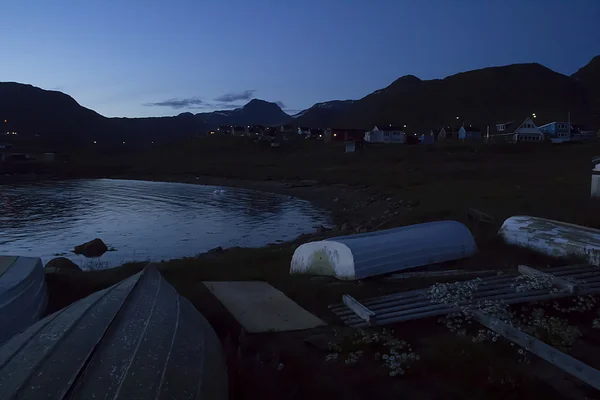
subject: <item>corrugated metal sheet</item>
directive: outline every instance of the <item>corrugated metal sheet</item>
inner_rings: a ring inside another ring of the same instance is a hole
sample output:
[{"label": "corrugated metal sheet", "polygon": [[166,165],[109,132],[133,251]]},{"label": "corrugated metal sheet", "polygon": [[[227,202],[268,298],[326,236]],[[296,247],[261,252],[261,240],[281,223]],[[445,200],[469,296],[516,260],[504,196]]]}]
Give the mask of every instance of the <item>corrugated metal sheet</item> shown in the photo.
[{"label": "corrugated metal sheet", "polygon": [[[505,274],[476,280],[476,290],[472,292],[472,297],[457,304],[451,304],[441,303],[431,298],[427,288],[403,292],[361,300],[360,303],[374,315],[368,323],[342,302],[329,307],[346,325],[354,327],[365,327],[369,325],[386,325],[437,316],[447,315],[462,310],[465,306],[474,307],[487,301],[498,301],[504,304],[514,304],[543,301],[572,296],[575,294],[563,291],[554,291],[550,288],[540,289],[517,290],[518,281],[515,279],[520,275],[516,274]],[[575,295],[592,295],[600,293],[600,270],[594,266],[571,266],[543,269],[543,272],[578,284],[578,289]]]},{"label": "corrugated metal sheet", "polygon": [[455,221],[439,221],[361,234],[330,238],[324,241],[308,243],[299,247],[292,258],[291,273],[332,274],[341,279],[359,279],[406,269],[468,257],[478,251],[473,236],[465,225]]},{"label": "corrugated metal sheet", "polygon": [[97,292],[38,322],[0,347],[0,399],[61,399],[227,399],[227,377],[219,340],[209,323],[186,299],[179,296],[173,287],[166,282],[155,267],[151,266],[143,271],[106,290]]},{"label": "corrugated metal sheet", "polygon": [[0,256],[0,344],[16,334],[24,330],[39,319],[45,310],[47,302],[45,276],[42,262],[40,258]]},{"label": "corrugated metal sheet", "polygon": [[584,258],[589,264],[600,265],[600,230],[590,228],[553,220],[527,216],[512,216],[505,221],[499,231],[499,235],[508,243],[531,249],[544,254],[556,257],[578,256]]}]

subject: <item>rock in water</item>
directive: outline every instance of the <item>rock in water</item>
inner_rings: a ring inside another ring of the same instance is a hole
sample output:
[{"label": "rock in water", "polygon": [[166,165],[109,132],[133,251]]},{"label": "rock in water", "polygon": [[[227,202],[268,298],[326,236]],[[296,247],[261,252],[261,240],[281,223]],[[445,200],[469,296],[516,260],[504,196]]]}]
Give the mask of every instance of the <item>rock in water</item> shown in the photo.
[{"label": "rock in water", "polygon": [[101,239],[97,238],[96,239],[78,246],[76,246],[73,252],[76,254],[81,254],[87,257],[98,257],[105,253],[109,249]]},{"label": "rock in water", "polygon": [[56,272],[67,271],[81,271],[80,267],[72,261],[67,258],[63,257],[58,257],[51,260],[46,264],[46,268],[53,268]]}]

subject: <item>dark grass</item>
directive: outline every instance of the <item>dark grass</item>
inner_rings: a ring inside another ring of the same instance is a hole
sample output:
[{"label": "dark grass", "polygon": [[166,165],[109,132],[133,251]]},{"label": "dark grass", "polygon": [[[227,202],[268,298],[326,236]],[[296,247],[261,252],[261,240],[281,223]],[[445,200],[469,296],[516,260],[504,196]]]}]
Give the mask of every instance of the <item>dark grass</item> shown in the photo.
[{"label": "dark grass", "polygon": [[[337,326],[339,322],[326,306],[340,301],[342,294],[351,294],[358,299],[403,290],[425,287],[434,283],[430,280],[409,280],[393,283],[374,278],[360,282],[341,282],[334,279],[313,279],[309,277],[291,277],[288,272],[290,257],[296,244],[284,244],[260,249],[233,248],[221,253],[170,261],[158,264],[163,276],[207,318],[221,339],[227,360],[231,395],[234,399],[273,398],[349,398],[387,398],[395,393],[403,393],[414,398],[488,398],[499,399],[532,396],[536,393],[550,395],[546,384],[526,374],[516,360],[515,349],[498,343],[475,344],[450,334],[433,319],[394,325],[397,336],[410,342],[421,356],[421,360],[408,370],[404,377],[390,378],[386,369],[372,359],[373,355],[367,352],[356,366],[346,366],[342,359],[336,364],[325,364],[326,353],[303,343],[303,339],[312,334],[322,332],[330,334],[333,329],[343,332],[353,330]],[[250,335],[244,334],[239,325],[214,296],[201,283],[206,280],[265,280],[281,290],[308,310],[323,318],[331,326],[311,331]],[[109,286],[141,270],[143,264],[130,264],[109,270],[48,275],[50,297],[49,312],[53,311],[77,299]],[[506,246],[500,249],[504,254],[514,249],[513,258],[530,257],[530,265],[560,262]],[[479,268],[480,263],[457,265],[458,261],[448,267]],[[461,262],[471,263],[473,258]]]},{"label": "dark grass", "polygon": [[[446,145],[431,147],[409,146],[370,146],[362,153],[344,154],[341,146],[310,142],[287,143],[278,151],[262,147],[245,138],[206,138],[169,146],[147,153],[104,155],[83,151],[72,162],[85,170],[102,171],[102,165],[125,176],[152,179],[186,180],[198,176],[224,177],[241,180],[314,180],[326,185],[345,184],[351,193],[366,191],[367,195],[345,197],[344,191],[334,212],[339,222],[346,220],[352,225],[363,224],[376,214],[378,219],[370,224],[381,229],[423,222],[452,219],[466,223],[475,236],[480,252],[473,257],[418,269],[514,270],[519,263],[539,268],[577,263],[582,260],[558,260],[504,244],[496,234],[505,218],[521,214],[545,217],[600,228],[600,203],[589,199],[590,159],[600,151],[597,145],[549,146],[474,146]],[[350,294],[358,299],[404,290],[426,287],[435,282],[430,279],[415,279],[393,282],[373,278],[358,282],[341,282],[331,278],[291,277],[288,264],[297,245],[316,237],[308,235],[295,242],[257,249],[232,248],[220,253],[165,262],[159,265],[164,277],[205,315],[221,338],[228,362],[232,399],[264,398],[441,398],[560,398],[562,394],[548,392],[548,381],[542,381],[517,364],[514,349],[506,344],[475,344],[449,334],[431,319],[396,325],[398,337],[411,341],[422,358],[403,378],[388,378],[387,371],[365,358],[354,367],[324,364],[324,353],[303,343],[303,339],[313,332],[246,335],[225,309],[202,285],[205,280],[265,280],[333,326],[340,325],[327,305],[340,302],[342,294]],[[50,296],[48,312],[53,312],[93,292],[107,287],[141,270],[143,264],[130,264],[110,270],[47,275]],[[575,354],[594,353],[584,350],[599,344],[595,330],[585,328],[583,340],[574,346]],[[469,207],[494,216],[492,224],[476,224],[467,218]],[[381,216],[390,205],[387,199],[411,201],[396,215]],[[590,326],[593,315],[574,317],[574,323]],[[550,379],[563,379],[564,375],[553,370]],[[324,202],[331,201],[332,192],[327,192]],[[337,235],[341,232],[330,232],[325,235]],[[330,333],[331,327],[321,329]]]}]

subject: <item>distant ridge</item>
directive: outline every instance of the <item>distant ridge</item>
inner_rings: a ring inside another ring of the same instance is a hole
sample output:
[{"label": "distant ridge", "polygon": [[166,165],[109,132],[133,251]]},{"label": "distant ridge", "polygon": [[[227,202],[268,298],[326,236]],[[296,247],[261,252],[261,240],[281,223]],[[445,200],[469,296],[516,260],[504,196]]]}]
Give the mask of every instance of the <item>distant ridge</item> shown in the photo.
[{"label": "distant ridge", "polygon": [[285,113],[278,104],[254,98],[244,106],[236,109],[193,114],[187,111],[172,117],[135,118],[108,118],[78,104],[75,99],[61,92],[41,89],[30,85],[12,82],[0,82],[0,132],[17,131],[24,135],[36,134],[56,141],[85,142],[92,140],[123,141],[142,137],[149,140],[169,140],[206,132],[221,125],[275,125],[287,123],[295,126],[353,128],[368,129],[379,123],[406,124],[409,131],[424,131],[464,121],[482,127],[504,120],[521,120],[532,113],[536,113],[538,123],[565,119],[568,111],[573,121],[596,128],[600,125],[600,56],[597,56],[571,76],[560,74],[536,63],[507,65],[464,72],[441,79],[422,80],[412,75],[402,76],[387,86],[357,100],[338,100],[318,103],[292,117]]},{"label": "distant ridge", "polygon": [[378,123],[407,124],[407,130],[424,131],[456,123],[465,122],[483,127],[505,120],[521,120],[535,112],[539,123],[565,119],[569,111],[573,120],[596,128],[600,123],[600,56],[596,58],[571,77],[553,71],[537,63],[508,65],[464,72],[441,79],[423,80],[411,75],[401,77],[385,88],[377,90],[363,98],[347,104],[341,111],[324,114],[314,106],[302,112],[295,122],[300,125],[357,128],[371,128]]}]

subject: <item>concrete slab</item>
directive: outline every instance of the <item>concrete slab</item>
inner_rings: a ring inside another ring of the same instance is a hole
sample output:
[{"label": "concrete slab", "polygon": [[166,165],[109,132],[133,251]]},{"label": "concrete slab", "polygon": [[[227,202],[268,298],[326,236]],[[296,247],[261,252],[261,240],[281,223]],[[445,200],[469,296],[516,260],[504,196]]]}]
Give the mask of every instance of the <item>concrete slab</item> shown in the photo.
[{"label": "concrete slab", "polygon": [[252,333],[283,331],[303,330],[325,325],[323,321],[301,307],[280,291],[265,282],[255,281],[233,281],[229,282],[204,282],[205,286],[215,295],[247,332]]}]

